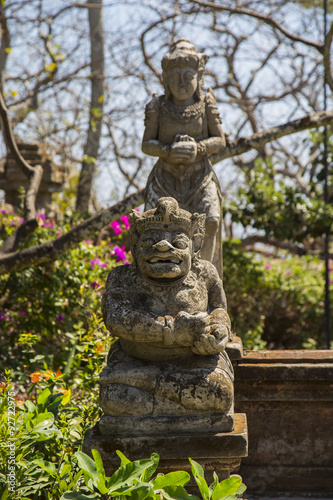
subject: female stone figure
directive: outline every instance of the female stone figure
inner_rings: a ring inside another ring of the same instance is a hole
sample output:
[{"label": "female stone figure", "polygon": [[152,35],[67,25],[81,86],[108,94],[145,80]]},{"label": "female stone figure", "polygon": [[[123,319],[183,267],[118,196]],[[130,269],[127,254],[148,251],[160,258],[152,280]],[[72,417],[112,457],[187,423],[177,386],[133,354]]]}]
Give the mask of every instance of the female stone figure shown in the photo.
[{"label": "female stone figure", "polygon": [[222,272],[221,227],[221,192],[219,184],[208,157],[224,149],[225,140],[213,91],[209,89],[206,95],[202,95],[203,77],[208,56],[197,52],[194,46],[186,40],[180,39],[174,43],[162,60],[163,78],[166,95],[153,97],[146,107],[145,122],[145,131],[142,146],[143,153],[159,157],[148,179],[146,189],[146,210],[153,208],[160,197],[171,196],[178,200],[179,206],[192,213],[197,212],[206,214],[206,235],[201,254],[202,258],[213,263],[221,276]]}]

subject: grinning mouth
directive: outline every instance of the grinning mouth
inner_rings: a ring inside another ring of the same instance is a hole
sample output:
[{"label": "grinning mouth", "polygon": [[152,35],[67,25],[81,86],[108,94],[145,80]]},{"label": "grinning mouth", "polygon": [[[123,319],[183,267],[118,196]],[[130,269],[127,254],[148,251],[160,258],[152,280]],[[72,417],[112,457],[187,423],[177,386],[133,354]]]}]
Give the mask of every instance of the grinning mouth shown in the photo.
[{"label": "grinning mouth", "polygon": [[148,262],[151,264],[161,263],[162,264],[166,263],[179,264],[181,261],[182,260],[177,257],[168,255],[166,256],[155,256],[148,259]]}]

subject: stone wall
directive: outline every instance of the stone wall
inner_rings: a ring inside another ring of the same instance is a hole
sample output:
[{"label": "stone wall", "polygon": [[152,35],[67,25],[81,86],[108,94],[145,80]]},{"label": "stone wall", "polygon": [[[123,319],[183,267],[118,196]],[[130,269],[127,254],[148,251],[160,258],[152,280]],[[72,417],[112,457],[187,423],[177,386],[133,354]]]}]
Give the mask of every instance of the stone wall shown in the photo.
[{"label": "stone wall", "polygon": [[247,414],[249,439],[249,456],[243,459],[240,471],[244,481],[248,486],[248,492],[260,496],[281,495],[312,496],[333,498],[333,351],[260,351],[258,352],[245,352],[243,360],[238,362],[235,368],[235,411]]}]

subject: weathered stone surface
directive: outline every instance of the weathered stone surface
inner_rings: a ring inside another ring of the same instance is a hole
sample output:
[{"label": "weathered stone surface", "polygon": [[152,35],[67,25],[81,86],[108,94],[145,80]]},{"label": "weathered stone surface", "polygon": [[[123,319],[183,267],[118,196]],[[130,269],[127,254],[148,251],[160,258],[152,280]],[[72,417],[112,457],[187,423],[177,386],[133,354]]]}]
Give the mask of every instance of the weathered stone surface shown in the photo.
[{"label": "weathered stone surface", "polygon": [[143,153],[160,158],[149,176],[146,188],[146,209],[154,208],[159,197],[171,196],[177,199],[181,207],[192,213],[197,212],[206,214],[206,235],[202,251],[202,258],[214,263],[221,277],[222,275],[221,231],[221,190],[208,157],[222,151],[226,144],[213,90],[209,90],[206,95],[202,95],[203,77],[208,56],[198,52],[190,42],[180,39],[174,43],[162,61],[163,77],[165,95],[153,98],[146,108],[145,121],[145,131],[142,146]]},{"label": "weathered stone surface", "polygon": [[[61,165],[55,164],[50,154],[46,152],[45,148],[36,144],[29,144],[19,143],[18,147],[25,160],[32,166],[39,164],[43,166],[43,176],[36,200],[36,206],[37,210],[51,211],[52,193],[61,191],[68,174],[65,168]],[[19,189],[23,187],[27,189],[29,184],[29,180],[22,170],[16,163],[12,155],[9,153],[6,161],[0,169],[0,188],[5,191],[5,202],[10,205],[15,209],[20,208],[21,200],[19,193]]]},{"label": "weathered stone surface", "polygon": [[103,457],[103,463],[107,474],[111,474],[119,465],[119,459],[115,451],[120,450],[131,460],[135,460],[148,457],[151,453],[155,452],[159,454],[161,458],[158,472],[166,473],[175,470],[190,470],[189,457],[197,461],[204,467],[208,477],[213,470],[218,471],[221,478],[223,471],[229,472],[239,466],[241,459],[247,455],[247,431],[246,416],[242,414],[235,414],[235,426],[232,432],[223,433],[177,434],[168,433],[161,435],[119,436],[106,436],[101,434],[97,426],[89,432],[84,442],[83,451],[91,456],[91,449],[97,449]]},{"label": "weathered stone surface", "polygon": [[226,351],[231,361],[238,361],[242,359],[243,357],[243,347],[241,338],[237,336],[234,336],[232,341],[228,342],[226,346]]},{"label": "weathered stone surface", "polygon": [[224,430],[232,430],[233,386],[233,368],[224,348],[232,338],[222,283],[213,264],[198,258],[204,232],[204,215],[192,214],[180,209],[175,199],[162,197],[156,208],[141,215],[134,211],[130,217],[133,264],[118,267],[110,272],[102,304],[104,320],[109,331],[120,339],[111,349],[108,362],[100,377],[100,404],[105,414],[114,417],[136,417],[195,415],[229,415],[224,420]]},{"label": "weathered stone surface", "polygon": [[239,362],[235,369],[235,411],[246,412],[249,426],[249,456],[242,462],[240,473],[248,487],[249,493],[260,495],[280,495],[319,496],[332,498],[333,482],[333,353],[329,351],[266,351],[262,352],[245,352],[243,360]]},{"label": "weathered stone surface", "polygon": [[169,416],[135,417],[130,418],[122,417],[112,417],[108,415],[103,415],[99,421],[99,430],[102,435],[133,435],[131,436],[143,435],[190,434],[194,434],[201,433],[204,429],[206,433],[217,433],[228,432],[233,429],[234,424],[233,409],[232,411],[223,415],[217,414],[187,415]]}]

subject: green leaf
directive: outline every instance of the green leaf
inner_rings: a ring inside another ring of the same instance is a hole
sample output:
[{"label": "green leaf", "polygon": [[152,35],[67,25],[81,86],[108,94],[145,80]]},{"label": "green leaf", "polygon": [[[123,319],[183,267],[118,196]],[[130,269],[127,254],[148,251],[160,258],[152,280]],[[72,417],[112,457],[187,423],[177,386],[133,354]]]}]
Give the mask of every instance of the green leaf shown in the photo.
[{"label": "green leaf", "polygon": [[182,486],[170,485],[172,486],[166,486],[161,492],[165,500],[200,500],[197,496],[188,494],[184,487]]},{"label": "green leaf", "polygon": [[121,490],[121,488],[127,488],[133,484],[133,479],[139,479],[145,470],[152,466],[153,464],[152,460],[148,459],[131,462],[121,467],[109,478],[107,478],[106,485],[109,489],[108,493]]},{"label": "green leaf", "polygon": [[45,404],[45,403],[50,395],[51,395],[51,391],[47,388],[45,388],[39,395],[37,401],[38,404]]},{"label": "green leaf", "polygon": [[106,482],[105,472],[102,459],[98,451],[94,449],[91,449],[92,453],[96,466],[98,478],[97,483],[96,481],[96,486],[101,494],[105,494],[108,492],[108,488],[106,487],[105,480]]},{"label": "green leaf", "polygon": [[239,495],[244,493],[246,491],[247,487],[243,482],[237,491],[238,496]]},{"label": "green leaf", "polygon": [[190,481],[190,476],[187,472],[183,471],[174,471],[176,472],[171,472],[161,476],[157,476],[152,482],[153,486],[155,490],[165,488],[166,486],[170,486],[174,485],[179,486],[184,486]]},{"label": "green leaf", "polygon": [[105,476],[105,471],[103,466],[103,462],[101,456],[98,451],[99,450],[93,449],[91,450],[96,465],[97,473],[99,473]]},{"label": "green leaf", "polygon": [[150,458],[150,459],[152,462],[152,466],[147,468],[143,473],[142,477],[142,481],[145,482],[151,481],[150,480],[151,478],[155,472],[158,466],[159,462],[159,455],[155,453],[153,453]]},{"label": "green leaf", "polygon": [[77,458],[79,467],[84,470],[93,481],[95,484],[98,479],[97,468],[95,462],[89,456],[82,452],[78,451],[73,455]]},{"label": "green leaf", "polygon": [[215,487],[218,485],[219,481],[218,475],[217,475],[215,471],[213,473],[214,482],[209,486],[210,496],[211,498],[211,495]]},{"label": "green leaf", "polygon": [[242,483],[242,479],[238,476],[231,476],[231,477],[227,479],[220,482],[214,489],[212,495],[212,500],[218,500],[230,495],[237,493]]},{"label": "green leaf", "polygon": [[123,466],[131,462],[130,461],[130,460],[125,457],[125,456],[121,451],[117,450],[116,451],[116,452],[121,461],[121,466]]},{"label": "green leaf", "polygon": [[36,408],[34,404],[29,400],[26,400],[24,404],[26,408],[27,408],[29,412],[34,412]]},{"label": "green leaf", "polygon": [[53,476],[57,476],[57,469],[56,465],[51,462],[50,462],[43,460],[35,460],[34,459],[33,464],[38,466],[43,470],[47,472],[51,475]]},{"label": "green leaf", "polygon": [[150,493],[154,493],[153,487],[151,483],[149,483],[138,481],[136,484],[123,491],[119,492],[120,491],[113,492],[112,497],[113,499],[116,495],[129,497],[132,500],[143,500],[148,497],[151,496]]},{"label": "green leaf", "polygon": [[204,471],[200,464],[199,464],[195,461],[189,458],[190,464],[191,462],[192,469],[192,473],[194,476],[194,472],[199,476],[204,477]]},{"label": "green leaf", "polygon": [[204,471],[202,467],[196,462],[193,460],[189,458],[189,460],[191,464],[191,471],[203,498],[203,500],[209,500],[210,498],[210,492],[206,481],[204,478]]},{"label": "green leaf", "polygon": [[73,492],[67,491],[69,492],[65,492],[62,496],[60,500],[97,500],[101,498],[99,494],[90,494],[89,496],[81,493],[79,492]]}]

